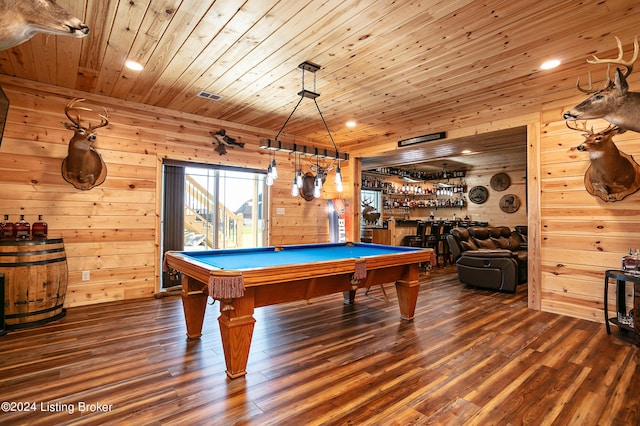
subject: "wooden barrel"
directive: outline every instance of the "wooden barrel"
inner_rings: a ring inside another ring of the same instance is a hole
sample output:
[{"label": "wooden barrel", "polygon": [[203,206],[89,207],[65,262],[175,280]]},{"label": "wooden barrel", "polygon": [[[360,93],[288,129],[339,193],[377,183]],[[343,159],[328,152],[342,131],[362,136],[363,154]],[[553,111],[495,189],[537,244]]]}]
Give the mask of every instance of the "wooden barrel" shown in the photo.
[{"label": "wooden barrel", "polygon": [[22,240],[0,241],[0,273],[4,274],[5,288],[4,306],[5,310],[5,322],[8,330],[12,329],[38,325],[59,319],[66,314],[63,306],[66,294],[68,271],[63,239],[48,239],[46,240]]}]

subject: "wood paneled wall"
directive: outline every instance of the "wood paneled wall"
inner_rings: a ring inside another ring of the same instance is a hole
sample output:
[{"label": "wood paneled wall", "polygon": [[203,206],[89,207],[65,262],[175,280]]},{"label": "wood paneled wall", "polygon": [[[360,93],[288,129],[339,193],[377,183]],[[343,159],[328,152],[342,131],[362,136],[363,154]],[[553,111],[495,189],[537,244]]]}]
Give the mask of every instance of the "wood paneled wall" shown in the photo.
[{"label": "wood paneled wall", "polygon": [[[267,169],[268,153],[259,147],[260,138],[274,137],[271,131],[155,108],[12,78],[0,75],[0,83],[10,100],[9,116],[0,148],[0,214],[8,214],[14,222],[22,213],[29,222],[34,222],[41,213],[49,225],[49,235],[64,237],[69,269],[69,282],[65,307],[149,296],[156,291],[160,268],[161,163],[163,158],[260,169]],[[311,202],[289,195],[293,172],[293,156],[279,152],[277,159],[280,176],[271,189],[270,204],[272,224],[268,224],[270,244],[328,242],[327,199],[336,197],[332,178],[328,179],[322,198]],[[85,97],[87,106],[95,108],[106,106],[111,124],[98,130],[98,138],[94,145],[108,166],[107,180],[101,185],[88,191],[78,190],[63,180],[60,170],[72,132],[65,129],[61,122],[66,120],[63,107],[73,97]],[[225,128],[228,134],[247,144],[244,149],[228,147],[228,154],[222,157],[214,150],[213,139],[209,132]],[[81,281],[81,271],[90,271],[90,281]],[[344,176],[350,176],[348,162],[341,164]],[[284,208],[284,215],[276,214],[276,208]]]},{"label": "wood paneled wall", "polygon": [[[589,154],[571,149],[584,141],[580,132],[569,130],[559,114],[583,99],[579,97],[570,99],[565,102],[546,105],[542,116],[540,146],[541,206],[541,255],[542,291],[541,304],[542,310],[603,322],[603,290],[604,270],[621,268],[621,258],[629,248],[640,248],[640,215],[640,191],[620,201],[606,202],[589,194],[584,187],[584,175],[589,165]],[[640,158],[640,134],[629,131],[614,137],[614,141],[620,150],[635,157],[636,161]],[[590,120],[589,126],[593,125],[596,130],[606,128],[609,123],[599,120]],[[613,301],[609,312],[615,312],[615,296],[612,292],[608,300]]]}]

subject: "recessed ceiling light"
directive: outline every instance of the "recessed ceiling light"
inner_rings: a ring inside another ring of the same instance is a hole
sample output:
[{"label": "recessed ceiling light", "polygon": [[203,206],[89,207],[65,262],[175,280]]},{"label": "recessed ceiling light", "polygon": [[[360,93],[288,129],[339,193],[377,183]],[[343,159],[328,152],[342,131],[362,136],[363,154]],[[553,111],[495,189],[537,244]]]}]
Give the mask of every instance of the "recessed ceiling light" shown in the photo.
[{"label": "recessed ceiling light", "polygon": [[552,69],[560,65],[560,60],[556,59],[552,59],[554,60],[550,60],[543,63],[540,67],[543,70],[547,70]]},{"label": "recessed ceiling light", "polygon": [[131,60],[129,60],[125,62],[125,66],[129,69],[136,71],[140,71],[143,70],[144,67],[139,63]]},{"label": "recessed ceiling light", "polygon": [[356,122],[354,121],[348,121],[347,123],[346,121],[346,126],[352,128],[356,126]]},{"label": "recessed ceiling light", "polygon": [[463,154],[471,154],[472,152],[471,150],[467,149],[464,150],[460,152]]}]

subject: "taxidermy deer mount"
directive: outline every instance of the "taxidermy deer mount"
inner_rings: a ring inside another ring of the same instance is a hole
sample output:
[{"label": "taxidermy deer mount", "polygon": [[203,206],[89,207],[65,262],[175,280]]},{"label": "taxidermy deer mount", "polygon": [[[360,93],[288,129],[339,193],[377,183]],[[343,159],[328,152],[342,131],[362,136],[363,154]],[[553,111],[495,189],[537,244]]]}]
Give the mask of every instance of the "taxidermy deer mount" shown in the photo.
[{"label": "taxidermy deer mount", "polygon": [[591,64],[616,64],[625,67],[626,71],[623,73],[620,68],[616,69],[613,82],[609,77],[609,68],[607,72],[607,78],[604,88],[597,90],[593,90],[591,82],[591,78],[589,74],[589,89],[581,88],[579,78],[576,85],[579,91],[592,95],[563,114],[564,120],[582,120],[602,118],[618,128],[618,133],[630,130],[640,133],[640,92],[630,92],[626,79],[632,72],[634,63],[638,57],[639,51],[638,38],[634,38],[634,55],[628,62],[622,59],[624,53],[620,40],[616,37],[619,54],[616,59],[599,59],[594,55],[592,60],[586,60]]},{"label": "taxidermy deer mount", "polygon": [[55,0],[0,0],[0,50],[5,50],[18,45],[29,40],[37,33],[44,33],[58,35],[65,35],[77,38],[82,38],[89,34],[89,27],[79,19],[73,16],[56,4]]},{"label": "taxidermy deer mount", "polygon": [[106,165],[99,154],[91,145],[97,139],[96,129],[107,126],[109,123],[106,109],[104,109],[104,114],[98,114],[101,120],[99,124],[85,127],[80,124],[80,119],[79,114],[72,118],[71,111],[87,111],[92,112],[89,108],[76,106],[77,103],[84,101],[84,99],[74,99],[65,106],[65,114],[72,123],[61,122],[67,129],[75,132],[69,143],[68,150],[68,156],[62,161],[62,175],[64,179],[78,189],[84,190],[88,190],[103,183],[106,178],[107,172]]},{"label": "taxidermy deer mount", "polygon": [[576,126],[572,127],[567,120],[566,124],[568,128],[584,132],[585,141],[571,150],[588,152],[591,163],[585,174],[584,182],[586,190],[592,195],[598,197],[607,202],[620,200],[640,189],[640,166],[634,160],[632,156],[618,150],[613,140],[613,136],[621,132],[617,126],[610,126],[602,131],[594,133],[593,129],[587,130],[585,121],[580,127]]},{"label": "taxidermy deer mount", "polygon": [[209,132],[216,140],[218,144],[215,150],[220,155],[226,155],[227,153],[226,146],[230,146],[232,148],[236,146],[241,147],[239,148],[244,148],[245,143],[239,142],[235,139],[228,136],[225,129],[221,129],[216,132]]},{"label": "taxidermy deer mount", "polygon": [[314,194],[318,177],[322,184],[325,183],[328,172],[332,170],[333,166],[323,161],[322,164],[316,156],[315,164],[310,157],[309,161],[311,164],[310,168],[316,174],[315,176],[310,172],[306,172],[302,177],[302,185],[299,189],[299,193],[302,198],[307,201],[311,201],[316,198]]},{"label": "taxidermy deer mount", "polygon": [[376,209],[371,205],[373,200],[367,199],[362,202],[363,211],[362,214],[366,224],[373,224],[377,223],[379,219],[381,214],[379,212],[375,212]]}]

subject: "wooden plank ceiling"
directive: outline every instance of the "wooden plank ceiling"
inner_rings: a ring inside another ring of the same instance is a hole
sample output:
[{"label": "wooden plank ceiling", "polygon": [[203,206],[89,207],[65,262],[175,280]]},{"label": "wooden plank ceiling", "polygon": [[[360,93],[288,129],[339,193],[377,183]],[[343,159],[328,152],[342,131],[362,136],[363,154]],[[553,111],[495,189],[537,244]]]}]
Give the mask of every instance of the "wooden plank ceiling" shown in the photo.
[{"label": "wooden plank ceiling", "polygon": [[[606,0],[574,2],[551,0],[494,1],[450,0],[345,1],[341,0],[58,0],[59,4],[82,19],[91,29],[90,35],[83,39],[38,35],[26,43],[0,53],[0,73],[74,89],[273,130],[274,137],[297,102],[303,81],[299,63],[310,61],[323,66],[315,75],[306,73],[305,88],[322,94],[317,100],[337,145],[342,151],[363,144],[402,140],[457,125],[450,118],[492,114],[485,122],[515,109],[522,113],[539,110],[539,105],[561,95],[574,94],[576,78],[593,70],[595,79],[603,79],[606,71],[585,63],[592,53],[611,58],[617,55],[614,34],[620,37],[629,56],[637,27],[640,5],[636,0]],[[322,145],[330,143],[313,102],[306,98],[285,129],[286,134],[312,138]],[[552,71],[540,71],[540,63],[551,58],[559,58],[563,65]],[[136,72],[123,67],[128,58],[144,64],[144,71]],[[222,96],[218,102],[195,97],[202,90]],[[352,130],[344,125],[349,119],[358,123]]]}]

